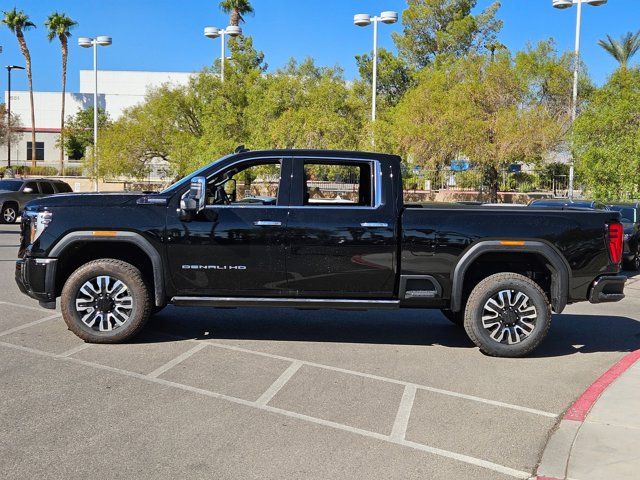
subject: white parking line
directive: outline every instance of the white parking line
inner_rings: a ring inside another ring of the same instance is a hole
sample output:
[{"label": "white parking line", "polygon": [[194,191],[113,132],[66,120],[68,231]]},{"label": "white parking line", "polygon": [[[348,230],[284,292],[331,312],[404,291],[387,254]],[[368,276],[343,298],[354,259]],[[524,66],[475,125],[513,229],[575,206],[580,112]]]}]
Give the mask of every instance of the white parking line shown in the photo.
[{"label": "white parking line", "polygon": [[264,406],[268,404],[269,402],[283,387],[295,374],[303,364],[303,363],[299,361],[295,361],[290,365],[270,387],[260,396],[256,402],[257,405]]},{"label": "white parking line", "polygon": [[394,441],[405,441],[406,433],[416,393],[416,386],[406,385],[404,391],[392,430],[391,437]]},{"label": "white parking line", "polygon": [[74,354],[84,350],[92,346],[94,344],[88,343],[83,343],[64,352],[58,355],[61,357],[68,357]]},{"label": "white parking line", "polygon": [[168,362],[158,368],[152,372],[147,375],[150,377],[155,378],[159,376],[182,362],[207,346],[206,344],[202,343],[197,345]]},{"label": "white parking line", "polygon": [[0,305],[6,305],[23,308],[38,311],[45,313],[48,313],[52,310],[41,308],[42,307],[37,307],[10,302],[4,301],[0,301]]},{"label": "white parking line", "polygon": [[551,418],[557,418],[559,414],[553,413],[518,405],[498,401],[438,388],[381,376],[342,368],[270,353],[253,350],[231,345],[217,343],[209,340],[201,340],[155,331],[168,337],[186,340],[193,342],[202,343],[229,350],[252,354],[292,362],[300,362],[305,365],[323,369],[396,384],[404,386],[411,386],[415,388],[454,397],[505,408]]},{"label": "white parking line", "polygon": [[21,325],[4,331],[0,333],[0,337],[8,335],[19,331],[45,322],[54,319],[61,317],[61,314],[56,314],[50,316]]},{"label": "white parking line", "polygon": [[226,395],[154,377],[91,362],[71,357],[63,357],[47,352],[0,341],[0,345],[10,348],[91,367],[183,390],[270,412],[316,424],[321,425],[390,443],[400,445],[487,469],[517,478],[524,479],[530,479],[532,474],[478,458],[405,440],[399,440],[386,435],[294,412]]}]

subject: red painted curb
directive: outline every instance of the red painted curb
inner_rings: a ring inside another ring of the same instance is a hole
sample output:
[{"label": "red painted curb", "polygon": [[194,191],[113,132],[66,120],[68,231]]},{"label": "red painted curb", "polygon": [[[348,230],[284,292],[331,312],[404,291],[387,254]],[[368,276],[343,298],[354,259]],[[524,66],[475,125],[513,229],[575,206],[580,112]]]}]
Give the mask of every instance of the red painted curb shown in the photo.
[{"label": "red painted curb", "polygon": [[[563,417],[563,420],[569,420],[582,422],[583,421],[595,402],[609,385],[636,362],[640,359],[640,349],[628,354],[615,364],[593,383],[586,390],[567,411]],[[544,480],[544,477],[538,477],[539,480]]]},{"label": "red painted curb", "polygon": [[538,476],[537,475],[536,480],[563,480],[554,477],[550,477]]}]

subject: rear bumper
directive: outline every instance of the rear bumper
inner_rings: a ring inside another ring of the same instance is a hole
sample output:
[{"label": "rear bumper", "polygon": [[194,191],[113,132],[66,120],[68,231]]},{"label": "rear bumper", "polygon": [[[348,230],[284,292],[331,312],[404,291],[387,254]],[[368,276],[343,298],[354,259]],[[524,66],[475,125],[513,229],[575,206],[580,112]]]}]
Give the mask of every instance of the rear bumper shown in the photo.
[{"label": "rear bumper", "polygon": [[590,289],[589,300],[592,303],[616,302],[622,300],[625,296],[623,292],[627,277],[620,275],[614,276],[602,276],[596,279],[592,284]]},{"label": "rear bumper", "polygon": [[57,259],[53,258],[31,258],[27,257],[16,261],[15,278],[17,284],[21,292],[39,301],[44,306],[50,307],[52,302],[55,304],[56,297],[55,286]]}]

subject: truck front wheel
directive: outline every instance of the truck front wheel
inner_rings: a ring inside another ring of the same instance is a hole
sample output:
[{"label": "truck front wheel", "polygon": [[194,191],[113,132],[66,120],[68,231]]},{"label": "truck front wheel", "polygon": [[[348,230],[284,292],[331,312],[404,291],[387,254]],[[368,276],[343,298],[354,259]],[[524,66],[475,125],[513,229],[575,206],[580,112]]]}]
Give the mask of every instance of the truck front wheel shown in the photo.
[{"label": "truck front wheel", "polygon": [[533,351],[542,341],[550,328],[551,318],[551,307],[545,292],[533,281],[527,277],[514,273],[500,273],[489,276],[478,283],[470,294],[465,311],[464,327],[471,340],[487,355],[503,357],[522,357]]},{"label": "truck front wheel", "polygon": [[144,325],[150,314],[152,306],[150,292],[139,269],[128,263],[114,259],[98,259],[81,266],[70,275],[63,288],[61,298],[61,308],[63,317],[67,325],[77,336],[90,343],[118,343],[128,340],[137,334]]}]

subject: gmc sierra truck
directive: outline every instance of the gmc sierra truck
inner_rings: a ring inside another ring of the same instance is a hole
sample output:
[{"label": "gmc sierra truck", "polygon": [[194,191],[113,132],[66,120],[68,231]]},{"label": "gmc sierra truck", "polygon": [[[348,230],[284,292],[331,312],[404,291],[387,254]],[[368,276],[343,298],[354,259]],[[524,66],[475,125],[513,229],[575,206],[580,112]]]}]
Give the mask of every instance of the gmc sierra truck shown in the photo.
[{"label": "gmc sierra truck", "polygon": [[359,152],[288,150],[256,151],[242,150],[213,162],[158,193],[78,194],[59,195],[29,202],[23,214],[16,280],[21,291],[53,309],[59,296],[62,314],[70,330],[87,342],[112,343],[130,340],[143,326],[149,317],[166,305],[225,307],[293,307],[301,309],[440,309],[450,321],[464,328],[470,339],[488,356],[521,357],[536,349],[549,330],[552,312],[560,313],[570,303],[588,301],[593,303],[621,301],[626,277],[619,275],[624,233],[618,212],[474,206],[451,204],[404,204],[399,156]]}]

